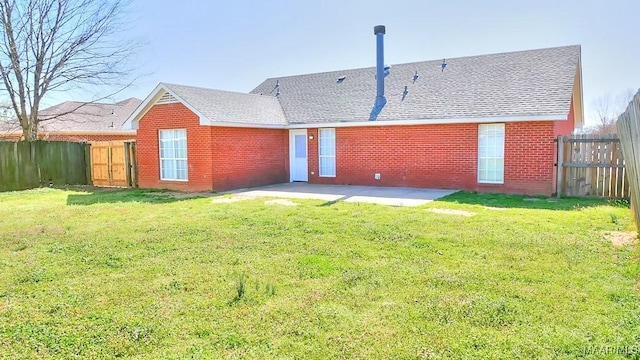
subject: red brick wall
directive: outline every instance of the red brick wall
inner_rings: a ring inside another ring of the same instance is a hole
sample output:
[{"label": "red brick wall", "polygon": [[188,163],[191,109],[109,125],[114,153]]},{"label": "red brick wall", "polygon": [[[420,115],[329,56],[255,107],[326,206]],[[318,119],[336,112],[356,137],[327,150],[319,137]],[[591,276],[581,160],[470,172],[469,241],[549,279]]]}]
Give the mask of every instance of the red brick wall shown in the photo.
[{"label": "red brick wall", "polygon": [[[337,178],[318,177],[318,129],[309,129],[307,133],[315,138],[308,141],[309,171],[309,183],[448,188],[481,191],[551,195],[554,190],[554,142],[557,126],[554,122],[505,123],[505,184],[477,184],[477,148],[478,124],[467,124],[336,128]],[[194,191],[223,190],[289,181],[288,130],[259,129],[199,126],[199,118],[180,103],[156,105],[141,119],[138,134],[138,162],[140,187],[173,189]],[[158,129],[187,128],[189,182],[159,181]],[[381,180],[375,180],[373,173],[381,173]]]},{"label": "red brick wall", "polygon": [[[477,126],[466,124],[458,125],[418,126],[395,126],[336,128],[336,178],[318,177],[318,129],[309,129],[308,133],[314,135],[314,140],[309,140],[309,168],[314,174],[309,176],[309,181],[314,183],[371,185],[382,186],[437,187],[447,187],[458,188],[475,180],[477,168],[463,165],[473,162],[476,157]],[[374,180],[374,173],[381,173],[381,180]]]},{"label": "red brick wall", "polygon": [[[557,138],[559,136],[567,136],[572,134],[575,128],[575,121],[574,112],[573,99],[572,97],[569,113],[566,121],[554,121],[554,138]],[[554,146],[554,154],[553,152],[554,163],[557,162],[557,142]],[[554,167],[553,173],[552,175],[555,180],[557,176],[557,168]],[[553,192],[556,192],[557,184],[555,181],[553,187]]]},{"label": "red brick wall", "polygon": [[554,192],[555,183],[554,172],[555,155],[554,128],[554,122],[522,122],[518,123],[506,123],[505,128],[505,184],[496,186],[486,185],[478,185],[477,190],[482,191],[487,191],[511,193],[550,195]]},{"label": "red brick wall", "polygon": [[0,134],[0,141],[20,141],[21,137],[21,135],[5,134]]},{"label": "red brick wall", "polygon": [[573,99],[572,99],[569,113],[566,121],[555,121],[555,129],[554,133],[556,137],[562,135],[564,136],[571,135],[575,127],[575,121],[573,107],[574,109],[573,103]]},{"label": "red brick wall", "polygon": [[231,189],[286,182],[289,180],[288,173],[288,130],[246,128],[212,127],[212,159],[214,179],[213,188],[219,191]]},{"label": "red brick wall", "polygon": [[[318,177],[318,129],[309,129],[307,134],[315,136],[313,140],[309,140],[309,182],[314,183],[447,188],[480,191],[550,195],[553,191],[554,135],[554,122],[524,122],[505,124],[505,183],[498,185],[477,183],[477,146],[478,124],[467,124],[341,128],[336,128],[336,178]],[[374,173],[381,173],[381,180],[374,180]]]},{"label": "red brick wall", "polygon": [[[154,105],[140,120],[137,135],[137,155],[139,188],[160,188],[190,191],[212,191],[213,180],[212,170],[211,128],[199,126],[199,117],[181,103]],[[160,181],[159,154],[159,130],[165,129],[187,129],[188,182],[177,181]]]},{"label": "red brick wall", "polygon": [[[281,130],[200,126],[198,117],[181,103],[154,105],[139,122],[137,150],[138,158],[139,186],[143,188],[161,188],[190,191],[224,190],[283,182],[288,181],[288,131]],[[164,129],[178,129],[187,128],[188,182],[160,181],[158,131]]]}]

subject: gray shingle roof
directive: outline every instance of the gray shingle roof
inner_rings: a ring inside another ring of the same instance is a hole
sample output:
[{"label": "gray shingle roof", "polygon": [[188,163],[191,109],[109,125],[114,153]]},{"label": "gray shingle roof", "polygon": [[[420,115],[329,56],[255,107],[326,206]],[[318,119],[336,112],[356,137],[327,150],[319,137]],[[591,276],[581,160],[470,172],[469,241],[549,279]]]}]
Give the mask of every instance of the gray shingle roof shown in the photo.
[{"label": "gray shingle roof", "polygon": [[[41,120],[39,127],[39,132],[106,132],[123,131],[122,125],[142,101],[136,98],[131,98],[115,103],[87,103],[72,101],[67,101],[39,111],[39,117]],[[4,124],[0,124],[0,132],[4,131],[11,132],[22,132],[17,120],[13,120]]]},{"label": "gray shingle roof", "polygon": [[[443,119],[506,116],[567,115],[569,111],[575,75],[580,61],[580,45],[448,59],[446,69],[441,71],[442,60],[429,61],[392,65],[390,73],[385,80],[385,95],[388,101],[377,120]],[[280,91],[279,100],[287,120],[290,124],[336,122],[367,121],[373,105],[376,92],[375,67],[266,79],[251,94],[263,94],[264,98],[274,99],[274,85],[278,82]],[[415,84],[412,79],[417,70],[419,77]],[[403,101],[403,93],[406,85],[408,91]],[[346,76],[343,82],[338,82],[338,77]]]},{"label": "gray shingle roof", "polygon": [[287,123],[281,107],[276,97],[272,97],[218,90],[172,84],[161,83],[162,86],[173,92],[199,112],[213,122],[237,123],[244,124],[277,125],[284,125]]}]

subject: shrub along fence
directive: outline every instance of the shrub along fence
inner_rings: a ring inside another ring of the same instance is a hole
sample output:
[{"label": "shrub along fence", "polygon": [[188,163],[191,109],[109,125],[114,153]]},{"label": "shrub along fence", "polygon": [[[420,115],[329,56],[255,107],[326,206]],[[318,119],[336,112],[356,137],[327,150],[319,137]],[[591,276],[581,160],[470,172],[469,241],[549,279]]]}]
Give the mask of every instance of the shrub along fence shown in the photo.
[{"label": "shrub along fence", "polygon": [[43,186],[78,185],[90,184],[91,180],[89,162],[89,145],[82,143],[35,141],[33,142],[0,142],[0,191],[21,190]]},{"label": "shrub along fence", "polygon": [[640,228],[640,90],[634,97],[625,111],[618,119],[616,123],[626,163],[630,187],[631,202],[634,213],[637,226]]}]

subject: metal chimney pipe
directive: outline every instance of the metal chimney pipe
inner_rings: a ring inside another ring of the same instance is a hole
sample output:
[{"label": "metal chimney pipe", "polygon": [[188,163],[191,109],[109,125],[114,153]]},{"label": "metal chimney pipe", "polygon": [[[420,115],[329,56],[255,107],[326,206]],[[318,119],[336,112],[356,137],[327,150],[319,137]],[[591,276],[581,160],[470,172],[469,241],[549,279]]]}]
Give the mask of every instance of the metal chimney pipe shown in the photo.
[{"label": "metal chimney pipe", "polygon": [[376,47],[377,51],[376,68],[376,80],[377,86],[376,97],[374,105],[370,115],[370,121],[375,121],[387,102],[386,98],[384,96],[384,80],[385,76],[384,69],[384,36],[386,32],[386,29],[384,25],[378,25],[374,27],[374,33],[376,36]]}]

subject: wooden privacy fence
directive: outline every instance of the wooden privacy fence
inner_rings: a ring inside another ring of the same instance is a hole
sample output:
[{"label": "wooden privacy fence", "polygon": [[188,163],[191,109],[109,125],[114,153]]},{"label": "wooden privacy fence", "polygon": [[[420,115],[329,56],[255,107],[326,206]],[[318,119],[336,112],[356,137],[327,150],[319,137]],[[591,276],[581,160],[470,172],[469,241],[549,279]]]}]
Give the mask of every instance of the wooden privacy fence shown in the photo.
[{"label": "wooden privacy fence", "polygon": [[86,185],[90,179],[87,175],[88,161],[88,145],[82,143],[36,141],[32,142],[0,142],[0,191],[22,190],[41,186],[76,185]]},{"label": "wooden privacy fence", "polygon": [[91,175],[92,183],[96,186],[131,187],[137,187],[136,141],[111,141],[109,142],[91,142]]},{"label": "wooden privacy fence", "polygon": [[632,100],[624,113],[620,115],[616,124],[620,137],[622,148],[624,155],[627,160],[627,168],[630,186],[630,193],[632,208],[633,209],[637,227],[640,228],[640,90]]},{"label": "wooden privacy fence", "polygon": [[620,139],[614,136],[602,137],[595,137],[591,135],[574,135],[576,136],[561,137],[557,138],[557,153],[558,157],[557,166],[557,196],[594,196],[612,198],[629,198],[629,183],[621,146]]}]

